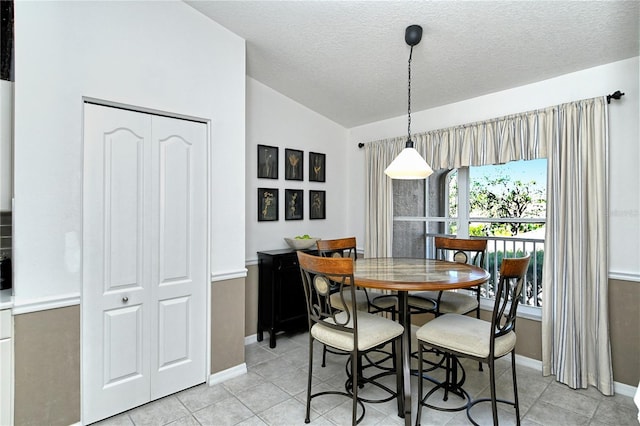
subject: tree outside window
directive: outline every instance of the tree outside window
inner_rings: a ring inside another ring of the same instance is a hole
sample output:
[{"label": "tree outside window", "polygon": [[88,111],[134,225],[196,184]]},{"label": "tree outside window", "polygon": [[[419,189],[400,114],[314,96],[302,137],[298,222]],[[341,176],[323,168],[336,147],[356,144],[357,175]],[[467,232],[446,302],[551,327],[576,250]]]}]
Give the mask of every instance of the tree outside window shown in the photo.
[{"label": "tree outside window", "polygon": [[[526,252],[532,254],[524,303],[530,306],[541,306],[541,283],[544,252],[544,232],[546,208],[546,159],[527,161],[520,161],[499,165],[482,166],[438,171],[425,181],[394,182],[394,233],[393,250],[394,256],[433,256],[433,236],[444,234],[462,237],[483,237],[489,239],[489,250],[486,267],[496,280],[502,258],[523,256]],[[484,297],[493,297],[492,282],[485,287]],[[423,248],[417,249],[420,240]]]}]

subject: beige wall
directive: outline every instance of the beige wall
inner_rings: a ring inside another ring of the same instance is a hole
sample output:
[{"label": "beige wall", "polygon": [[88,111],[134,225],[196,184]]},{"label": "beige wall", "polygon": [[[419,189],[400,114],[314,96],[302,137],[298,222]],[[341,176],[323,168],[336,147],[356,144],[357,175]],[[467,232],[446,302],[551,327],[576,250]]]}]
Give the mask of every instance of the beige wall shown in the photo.
[{"label": "beige wall", "polygon": [[246,280],[245,305],[246,309],[245,316],[245,336],[251,336],[257,334],[258,290],[258,265],[247,266],[248,271]]},{"label": "beige wall", "polygon": [[640,282],[634,282],[610,279],[609,284],[609,310],[611,347],[614,381],[627,384],[636,387],[640,379]]},{"label": "beige wall", "polygon": [[216,373],[244,363],[245,297],[245,279],[235,279],[226,281],[212,282],[211,301],[211,373]]},{"label": "beige wall", "polygon": [[[640,378],[640,359],[638,355],[640,346],[640,283],[616,280],[609,280],[610,332],[614,381],[636,387]],[[517,354],[536,360],[541,360],[542,356],[541,339],[541,326],[539,321],[519,318],[517,322],[518,338],[516,349]],[[247,308],[245,334],[249,336],[257,333],[258,265],[249,265],[248,270],[245,304]],[[429,318],[425,316],[414,316],[411,321],[415,324],[422,324]],[[483,310],[482,316],[487,319],[489,314]]]},{"label": "beige wall", "polygon": [[15,425],[70,425],[80,421],[80,306],[67,307],[18,315],[14,317],[15,335],[15,392],[14,421]]},{"label": "beige wall", "polygon": [[[81,400],[80,391],[81,375],[80,356],[81,352],[80,327],[80,305],[18,315],[14,317],[15,327],[15,403],[14,412],[16,425],[64,425],[68,425],[80,422],[80,408]],[[244,334],[245,324],[244,305],[245,293],[244,278],[211,283],[211,329],[211,342],[212,352],[210,370],[211,374],[242,364],[244,360]]]}]

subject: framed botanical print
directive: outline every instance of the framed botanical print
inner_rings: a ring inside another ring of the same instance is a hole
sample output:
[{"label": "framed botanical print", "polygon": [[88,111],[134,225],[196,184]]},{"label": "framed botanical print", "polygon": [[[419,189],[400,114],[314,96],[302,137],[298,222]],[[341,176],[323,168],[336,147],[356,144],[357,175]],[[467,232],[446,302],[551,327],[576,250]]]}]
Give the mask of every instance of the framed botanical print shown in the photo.
[{"label": "framed botanical print", "polygon": [[309,190],[309,219],[326,219],[326,207],[325,203],[326,193],[325,191]]},{"label": "framed botanical print", "polygon": [[325,154],[319,153],[309,152],[309,181],[325,182],[325,170],[326,158]]},{"label": "framed botanical print", "polygon": [[258,204],[257,202],[258,210],[258,221],[278,221],[278,188],[258,188]]},{"label": "framed botanical print", "polygon": [[303,190],[299,190],[285,189],[285,220],[303,220]]},{"label": "framed botanical print", "polygon": [[299,150],[289,149],[285,149],[285,180],[294,180],[303,181],[303,151]]},{"label": "framed botanical print", "polygon": [[257,145],[258,168],[257,173],[258,178],[278,179],[278,147],[262,145]]}]

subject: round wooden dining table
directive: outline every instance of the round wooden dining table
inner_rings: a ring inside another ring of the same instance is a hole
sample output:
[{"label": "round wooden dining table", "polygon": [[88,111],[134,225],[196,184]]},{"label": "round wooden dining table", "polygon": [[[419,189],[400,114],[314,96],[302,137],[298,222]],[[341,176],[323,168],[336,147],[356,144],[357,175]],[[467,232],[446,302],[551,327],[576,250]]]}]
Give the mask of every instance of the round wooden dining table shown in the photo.
[{"label": "round wooden dining table", "polygon": [[362,258],[354,262],[354,277],[356,286],[397,292],[398,298],[399,322],[405,327],[402,339],[402,357],[403,397],[399,406],[399,414],[404,412],[405,425],[411,425],[410,348],[411,329],[408,302],[408,291],[433,291],[459,289],[474,287],[489,280],[490,276],[486,270],[472,265],[431,259],[405,258]]}]

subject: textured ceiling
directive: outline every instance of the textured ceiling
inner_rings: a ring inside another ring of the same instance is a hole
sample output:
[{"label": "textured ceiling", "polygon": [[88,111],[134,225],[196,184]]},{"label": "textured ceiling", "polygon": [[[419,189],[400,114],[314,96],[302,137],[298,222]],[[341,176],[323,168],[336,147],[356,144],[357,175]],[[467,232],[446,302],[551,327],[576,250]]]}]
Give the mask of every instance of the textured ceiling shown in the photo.
[{"label": "textured ceiling", "polygon": [[639,55],[639,1],[322,1],[186,1],[193,7],[220,24],[247,40],[247,75],[347,128],[405,114],[407,106],[407,64],[409,49],[404,40],[404,31],[409,24],[420,24],[424,29],[422,42],[414,48],[412,66],[412,110],[417,111],[514,87],[602,64]]}]

